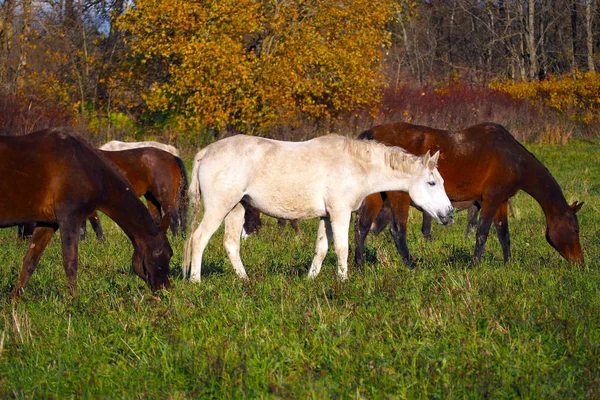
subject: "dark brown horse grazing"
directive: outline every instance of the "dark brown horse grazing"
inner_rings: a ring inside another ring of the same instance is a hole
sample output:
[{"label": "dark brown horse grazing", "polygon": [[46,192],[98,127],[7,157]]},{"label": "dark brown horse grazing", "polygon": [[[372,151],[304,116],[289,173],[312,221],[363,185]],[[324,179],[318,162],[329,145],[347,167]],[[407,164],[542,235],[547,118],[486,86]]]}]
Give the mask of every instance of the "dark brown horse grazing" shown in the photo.
[{"label": "dark brown horse grazing", "polygon": [[[579,228],[576,214],[584,203],[575,202],[569,206],[558,184],[543,164],[528,151],[501,125],[490,123],[479,124],[457,132],[452,132],[404,123],[395,123],[375,127],[362,133],[358,138],[377,141],[390,145],[401,147],[414,154],[420,155],[428,151],[441,151],[438,167],[443,178],[446,192],[451,201],[479,201],[482,206],[477,229],[474,256],[475,261],[480,261],[491,224],[494,222],[503,252],[504,262],[508,262],[510,255],[510,244],[507,215],[508,199],[522,189],[534,198],[541,206],[547,221],[546,239],[564,258],[574,261],[584,261],[579,238]],[[392,230],[396,246],[407,266],[413,265],[406,242],[406,226],[410,202],[408,194],[401,192],[387,192],[394,215]],[[364,241],[384,199],[380,193],[368,197],[359,211],[355,228],[356,245],[355,260],[358,267],[363,263]]]},{"label": "dark brown horse grazing", "polygon": [[132,264],[135,271],[152,290],[170,286],[168,275],[170,259],[173,253],[165,234],[170,221],[167,214],[159,226],[154,222],[150,214],[131,186],[117,169],[86,142],[64,129],[46,129],[18,137],[0,137],[0,191],[3,195],[0,205],[0,228],[34,221],[37,222],[19,277],[11,294],[13,298],[19,297],[34,271],[44,250],[55,232],[60,229],[63,263],[67,277],[69,292],[74,295],[77,284],[78,250],[79,232],[82,221],[98,209],[115,221],[132,241],[134,249]]}]

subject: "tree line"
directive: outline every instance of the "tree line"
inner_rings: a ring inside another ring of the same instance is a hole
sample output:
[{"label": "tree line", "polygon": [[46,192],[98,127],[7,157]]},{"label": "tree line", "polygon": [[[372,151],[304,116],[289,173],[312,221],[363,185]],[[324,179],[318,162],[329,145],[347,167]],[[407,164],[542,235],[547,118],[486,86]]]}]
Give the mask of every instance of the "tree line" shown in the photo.
[{"label": "tree line", "polygon": [[600,16],[594,0],[491,1],[471,0],[383,1],[251,0],[188,1],[114,0],[1,0],[0,5],[0,116],[3,120],[2,133],[22,133],[45,124],[77,122],[93,133],[136,126],[161,129],[172,127],[174,132],[188,132],[191,136],[230,130],[258,134],[277,126],[319,121],[362,110],[368,113],[377,112],[383,88],[399,89],[408,83],[426,85],[462,82],[485,85],[493,81],[532,82],[566,74],[577,77],[578,72],[595,72],[600,38],[596,31]]}]

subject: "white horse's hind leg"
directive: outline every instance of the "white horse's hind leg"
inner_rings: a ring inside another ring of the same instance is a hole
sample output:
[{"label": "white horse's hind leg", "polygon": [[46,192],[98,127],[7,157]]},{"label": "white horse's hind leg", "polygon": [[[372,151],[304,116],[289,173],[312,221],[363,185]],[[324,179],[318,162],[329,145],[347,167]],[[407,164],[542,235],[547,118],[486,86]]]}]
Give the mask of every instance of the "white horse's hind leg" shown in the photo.
[{"label": "white horse's hind leg", "polygon": [[219,227],[225,215],[210,215],[207,210],[198,228],[194,232],[191,238],[191,246],[192,255],[191,260],[190,281],[201,281],[201,267],[203,252],[211,237]]},{"label": "white horse's hind leg", "polygon": [[332,237],[332,231],[330,221],[326,218],[321,218],[319,222],[318,229],[318,233],[316,242],[315,255],[312,262],[311,267],[308,274],[308,279],[314,278],[318,275],[321,269],[323,261],[327,253],[328,248],[328,244]]},{"label": "white horse's hind leg", "polygon": [[348,212],[338,213],[330,216],[333,234],[334,246],[337,257],[338,265],[338,277],[342,280],[346,280],[348,276],[348,270],[347,266],[348,260],[348,235],[351,216],[351,212],[349,210]]},{"label": "white horse's hind leg", "polygon": [[224,246],[236,273],[242,278],[247,279],[247,276],[239,254],[240,250],[240,239],[243,227],[245,210],[242,204],[238,203],[230,212],[225,219]]}]

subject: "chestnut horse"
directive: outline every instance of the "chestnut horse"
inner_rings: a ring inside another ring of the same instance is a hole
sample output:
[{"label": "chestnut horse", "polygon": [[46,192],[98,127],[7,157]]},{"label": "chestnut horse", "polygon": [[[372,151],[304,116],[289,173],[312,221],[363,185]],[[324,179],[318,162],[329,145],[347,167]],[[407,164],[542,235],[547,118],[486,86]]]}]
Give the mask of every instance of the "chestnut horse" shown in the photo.
[{"label": "chestnut horse", "polygon": [[[514,138],[503,126],[491,123],[479,124],[457,132],[451,132],[401,122],[377,126],[362,133],[360,139],[374,140],[389,145],[402,147],[409,152],[418,155],[430,151],[440,151],[439,170],[445,181],[445,189],[451,201],[480,202],[482,207],[477,228],[474,261],[480,261],[491,224],[494,222],[506,264],[510,257],[510,244],[507,214],[508,200],[520,190],[525,191],[539,203],[545,215],[547,224],[546,239],[564,258],[574,261],[584,261],[579,238],[579,227],[576,214],[584,203],[575,202],[569,206],[558,184],[543,164]],[[411,199],[405,192],[387,192],[394,215],[392,230],[396,246],[406,266],[414,265],[406,243],[406,226]],[[384,200],[380,193],[367,198],[359,211],[355,228],[355,261],[358,267],[362,265],[365,238]]]},{"label": "chestnut horse", "polygon": [[168,152],[152,147],[141,147],[127,150],[115,151],[100,151],[107,159],[114,163],[133,187],[137,195],[146,199],[148,208],[155,221],[160,221],[163,213],[169,215],[171,223],[171,232],[176,235],[180,227],[183,233],[187,228],[187,194],[188,186],[186,169],[182,160]]},{"label": "chestnut horse", "polygon": [[0,191],[4,194],[0,205],[0,228],[36,221],[37,223],[19,277],[11,294],[12,298],[18,298],[35,270],[41,256],[54,233],[60,229],[63,263],[67,277],[69,293],[74,295],[77,285],[78,250],[79,234],[82,221],[98,209],[115,221],[132,241],[134,249],[132,264],[135,271],[152,290],[170,286],[168,275],[170,258],[173,254],[165,233],[170,222],[167,214],[159,226],[155,223],[150,214],[131,186],[113,164],[108,161],[84,141],[63,128],[42,130],[24,136],[12,137],[0,137]]}]

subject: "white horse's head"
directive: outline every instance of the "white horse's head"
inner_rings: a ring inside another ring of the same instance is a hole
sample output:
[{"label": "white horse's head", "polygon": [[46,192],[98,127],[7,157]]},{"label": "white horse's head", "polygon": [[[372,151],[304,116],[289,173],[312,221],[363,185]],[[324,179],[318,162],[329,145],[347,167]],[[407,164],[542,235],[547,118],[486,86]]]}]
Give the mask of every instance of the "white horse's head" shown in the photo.
[{"label": "white horse's head", "polygon": [[415,205],[432,216],[437,219],[438,223],[445,225],[453,223],[453,208],[448,197],[444,189],[444,181],[437,168],[437,163],[440,154],[438,150],[432,157],[429,150],[422,158],[422,162],[419,167],[410,184],[409,193],[411,199]]}]

